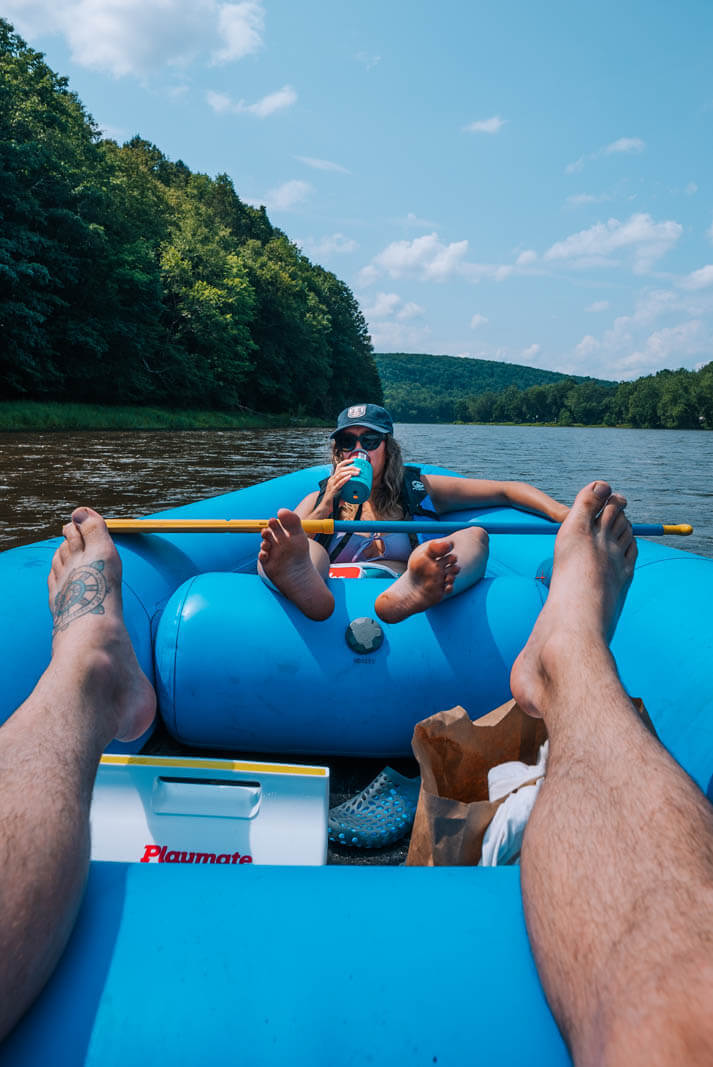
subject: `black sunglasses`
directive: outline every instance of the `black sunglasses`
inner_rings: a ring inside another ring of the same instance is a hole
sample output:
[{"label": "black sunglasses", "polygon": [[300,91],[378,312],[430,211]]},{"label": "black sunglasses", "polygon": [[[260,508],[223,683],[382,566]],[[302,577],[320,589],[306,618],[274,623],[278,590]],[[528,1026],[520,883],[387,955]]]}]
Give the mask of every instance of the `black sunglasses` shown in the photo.
[{"label": "black sunglasses", "polygon": [[385,439],[386,435],[378,431],[367,431],[360,435],[342,431],[334,437],[335,445],[339,451],[352,451],[356,449],[358,444],[367,451],[375,451]]}]

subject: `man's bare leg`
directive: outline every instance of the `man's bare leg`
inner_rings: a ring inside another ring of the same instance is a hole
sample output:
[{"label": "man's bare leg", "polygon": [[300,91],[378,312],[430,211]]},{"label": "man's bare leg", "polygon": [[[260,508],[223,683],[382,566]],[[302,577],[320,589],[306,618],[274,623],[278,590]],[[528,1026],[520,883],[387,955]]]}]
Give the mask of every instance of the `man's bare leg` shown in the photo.
[{"label": "man's bare leg", "polygon": [[268,527],[262,531],[262,539],[258,559],[258,570],[269,578],[276,587],[310,619],[320,621],[329,617],[334,609],[334,598],[326,584],[329,568],[329,557],[321,545],[307,537],[302,528],[300,517],[289,509],[280,509],[276,518],[270,519]]},{"label": "man's bare leg", "polygon": [[608,643],[633,570],[637,547],[622,511],[624,501],[600,481],[581,491],[557,538],[551,591],[528,643],[512,669],[512,693],[527,712],[544,717],[551,743],[547,773],[524,837],[521,872],[525,913],[535,959],[550,1005],[577,1064],[674,1065],[713,1064],[713,810],[692,781],[645,728],[621,686]]},{"label": "man's bare leg", "polygon": [[62,952],[76,918],[87,873],[89,853],[89,807],[98,760],[111,738],[132,739],[147,730],[156,710],[153,690],[137,663],[121,614],[121,563],[101,516],[82,507],[64,529],[65,540],[55,555],[48,581],[54,623],[51,661],[31,695],[0,729],[0,900],[0,1039],[7,1033],[42,988]]},{"label": "man's bare leg", "polygon": [[375,611],[383,621],[394,623],[431,607],[447,597],[458,594],[482,578],[488,559],[488,534],[480,528],[458,530],[448,538],[427,541],[417,547],[409,557],[407,569],[375,600]]}]

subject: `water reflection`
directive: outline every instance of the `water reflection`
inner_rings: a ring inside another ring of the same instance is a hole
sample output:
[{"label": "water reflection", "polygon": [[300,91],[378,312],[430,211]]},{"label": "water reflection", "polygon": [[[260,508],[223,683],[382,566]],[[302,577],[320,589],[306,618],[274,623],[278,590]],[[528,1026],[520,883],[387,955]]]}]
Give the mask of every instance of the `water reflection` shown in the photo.
[{"label": "water reflection", "polygon": [[[323,428],[279,430],[0,434],[0,549],[58,534],[75,504],[87,503],[115,517],[142,515],[239,488],[298,468],[323,462],[327,454],[327,431]],[[593,478],[605,476],[628,496],[630,517],[641,522],[690,522],[697,528],[693,537],[670,543],[713,557],[713,496],[710,473],[713,469],[713,434],[688,431],[638,431],[566,428],[443,426],[402,425],[396,428],[407,460],[438,463],[471,476],[530,481],[558,498],[569,502],[579,487]]]}]

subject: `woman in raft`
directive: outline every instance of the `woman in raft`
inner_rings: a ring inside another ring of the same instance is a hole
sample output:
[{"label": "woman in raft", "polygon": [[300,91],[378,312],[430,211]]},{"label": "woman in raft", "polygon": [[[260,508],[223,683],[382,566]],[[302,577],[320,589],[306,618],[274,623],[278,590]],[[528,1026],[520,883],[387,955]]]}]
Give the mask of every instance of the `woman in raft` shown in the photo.
[{"label": "woman in raft", "polygon": [[[393,438],[393,422],[388,412],[378,405],[360,404],[343,410],[331,435],[333,466],[332,474],[292,511],[282,508],[263,531],[257,569],[310,619],[323,620],[333,612],[334,598],[326,583],[331,563],[377,562],[397,578],[375,599],[375,612],[384,621],[394,623],[465,590],[483,577],[488,557],[488,534],[473,526],[420,544],[407,534],[337,534],[309,539],[300,526],[303,519],[360,519],[372,521],[410,519],[415,513],[435,517],[446,512],[474,507],[511,506],[541,515],[558,523],[563,521],[570,509],[530,484],[423,474],[415,467],[404,467],[399,445]],[[372,467],[372,494],[360,506],[340,500],[340,491],[358,471],[351,459],[357,451],[366,451]]]}]

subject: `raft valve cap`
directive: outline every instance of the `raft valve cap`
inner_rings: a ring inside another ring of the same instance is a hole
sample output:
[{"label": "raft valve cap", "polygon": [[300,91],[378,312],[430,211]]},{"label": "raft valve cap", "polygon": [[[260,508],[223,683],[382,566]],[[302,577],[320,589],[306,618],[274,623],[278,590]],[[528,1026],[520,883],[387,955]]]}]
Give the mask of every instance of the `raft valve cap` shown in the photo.
[{"label": "raft valve cap", "polygon": [[360,617],[350,622],[345,631],[345,638],[350,648],[359,654],[363,655],[374,652],[380,648],[384,640],[384,633],[380,625],[375,619],[368,617]]}]

